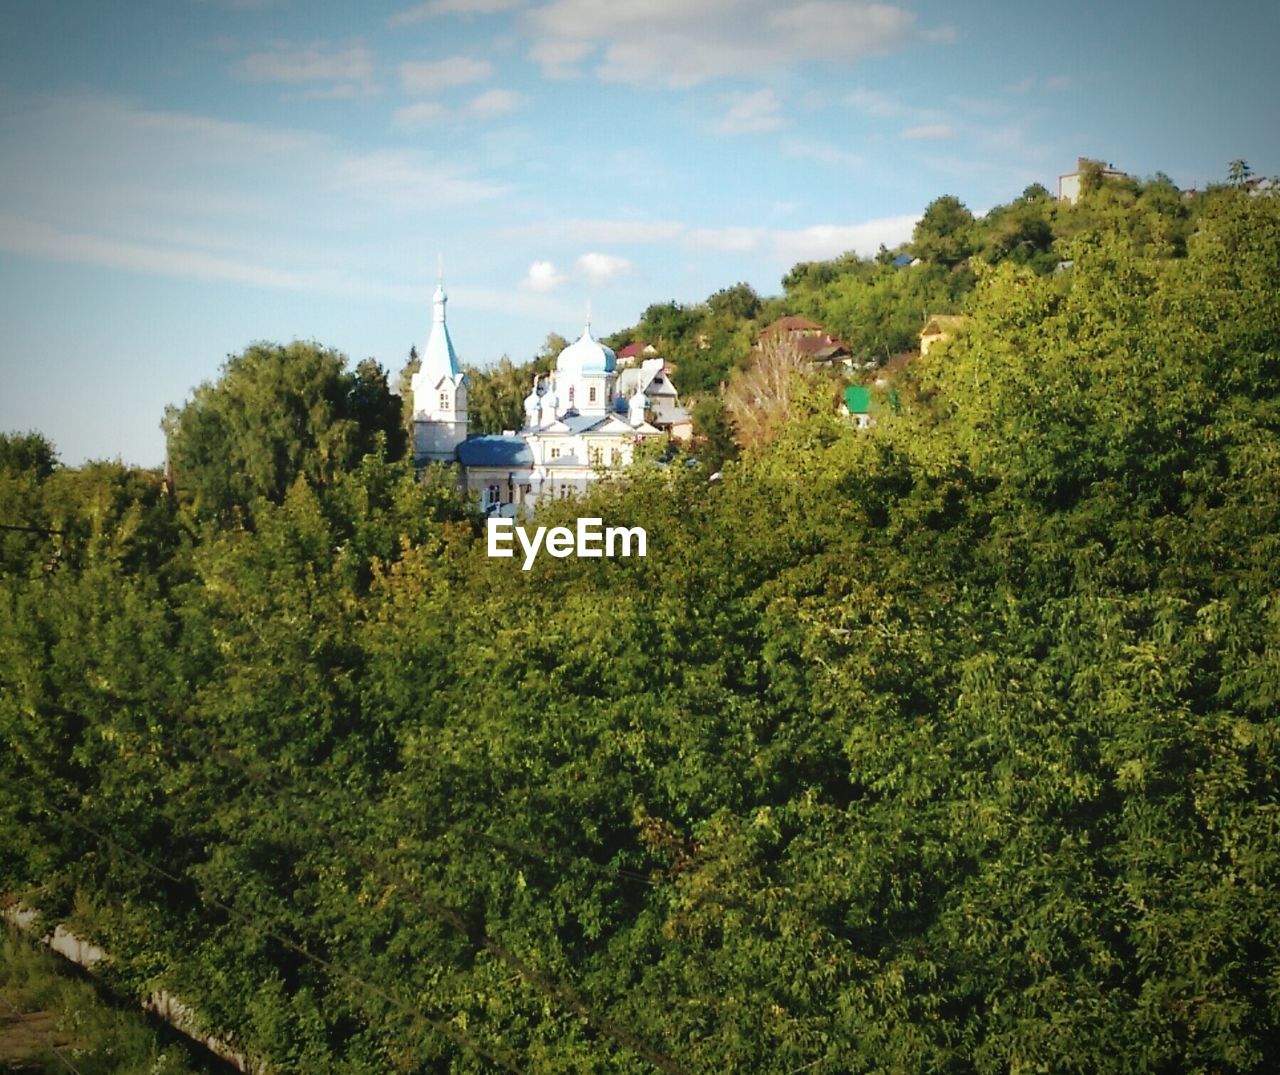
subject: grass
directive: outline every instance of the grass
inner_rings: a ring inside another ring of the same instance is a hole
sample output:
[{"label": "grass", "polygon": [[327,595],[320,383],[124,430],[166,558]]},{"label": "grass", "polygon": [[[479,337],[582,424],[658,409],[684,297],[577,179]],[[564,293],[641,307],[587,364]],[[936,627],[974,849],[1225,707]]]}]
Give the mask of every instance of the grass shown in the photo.
[{"label": "grass", "polygon": [[214,1070],[195,1061],[183,1046],[175,1043],[140,1012],[124,1010],[107,1001],[90,982],[75,974],[65,963],[9,929],[0,934],[0,1075],[47,1073],[90,1075],[194,1075]]}]

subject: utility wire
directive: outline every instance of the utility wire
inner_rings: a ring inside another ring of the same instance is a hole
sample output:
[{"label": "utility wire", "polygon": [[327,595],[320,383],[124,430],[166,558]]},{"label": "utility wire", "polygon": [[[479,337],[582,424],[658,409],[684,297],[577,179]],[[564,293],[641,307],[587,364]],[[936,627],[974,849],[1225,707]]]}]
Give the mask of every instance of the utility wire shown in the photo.
[{"label": "utility wire", "polygon": [[31,526],[27,525],[0,524],[0,530],[19,532],[26,532],[48,534],[61,536],[65,535],[66,531],[59,529]]},{"label": "utility wire", "polygon": [[[391,869],[353,840],[336,831],[332,824],[315,814],[305,820],[296,809],[289,811],[293,817],[320,831],[384,883],[396,887],[407,898],[476,947],[487,952],[509,967],[540,991],[556,1000],[614,1042],[636,1054],[667,1075],[684,1075],[683,1069],[674,1059],[655,1049],[618,1022],[596,1012],[571,986],[554,980],[494,939],[485,930],[474,931],[458,911],[435,900],[402,873]],[[178,714],[176,723],[195,731],[215,755],[228,760],[252,782],[279,800],[288,795],[298,806],[299,790],[278,783],[224,745],[186,714]],[[147,744],[167,756],[171,763],[180,761],[170,752],[151,741]],[[131,704],[128,698],[112,698],[116,703]],[[479,833],[459,825],[458,832]],[[71,715],[82,716],[70,710],[63,710]]]},{"label": "utility wire", "polygon": [[[50,1036],[42,1030],[38,1031],[52,1053],[60,1062],[66,1068],[75,1075],[82,1075],[78,1068],[57,1047]],[[14,1015],[19,1019],[23,1018],[25,1014],[5,996],[3,992],[0,992],[0,998]]]},{"label": "utility wire", "polygon": [[[322,818],[313,816],[312,824],[337,841],[335,845],[350,854],[383,882],[397,887],[413,902],[478,947],[488,952],[539,989],[568,1007],[596,1029],[669,1075],[683,1075],[683,1070],[674,1059],[655,1049],[617,1022],[594,1011],[572,987],[551,979],[482,930],[477,937],[460,913],[429,896],[401,873],[391,870],[357,843],[338,832]],[[295,789],[283,787],[253,769],[252,765],[199,729],[211,749],[221,756],[229,758],[253,782],[279,798],[287,794],[296,795]],[[178,718],[189,727],[196,727],[192,721]]]},{"label": "utility wire", "polygon": [[[200,894],[205,903],[246,924],[257,928],[266,936],[335,977],[340,977],[363,988],[387,1003],[415,1019],[421,1019],[439,1033],[463,1048],[469,1049],[507,1071],[521,1075],[522,1071],[508,1055],[499,1056],[482,1047],[468,1035],[451,1024],[432,1017],[404,1002],[378,985],[371,983],[336,963],[314,954],[304,946],[282,934],[267,923],[214,896],[201,887]],[[151,862],[143,856],[82,821],[69,812],[58,807],[45,804],[42,809],[61,818],[69,824],[146,869],[176,885],[183,886],[187,880]]]}]

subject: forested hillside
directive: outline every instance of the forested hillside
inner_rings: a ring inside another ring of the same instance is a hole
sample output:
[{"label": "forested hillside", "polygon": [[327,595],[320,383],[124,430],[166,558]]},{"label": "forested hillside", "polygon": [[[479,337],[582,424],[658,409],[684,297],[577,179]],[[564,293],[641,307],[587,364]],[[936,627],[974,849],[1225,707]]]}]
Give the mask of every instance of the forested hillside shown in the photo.
[{"label": "forested hillside", "polygon": [[[929,314],[962,312],[968,308],[981,268],[1009,263],[1045,276],[1072,259],[1076,240],[1103,233],[1124,234],[1140,254],[1181,257],[1202,213],[1232,191],[1222,186],[1188,197],[1164,174],[1145,180],[1127,177],[1102,178],[1098,161],[1084,172],[1083,193],[1076,203],[1059,202],[1042,184],[1029,185],[1016,199],[976,216],[954,196],[942,196],[927,206],[910,242],[867,259],[850,253],[829,261],[797,263],[782,279],[782,293],[764,298],[745,282],[717,291],[700,304],[658,303],[648,306],[636,324],[615,332],[604,340],[616,349],[638,341],[652,345],[674,365],[674,378],[683,398],[695,404],[694,414],[700,435],[716,437],[721,420],[718,389],[752,362],[752,348],[763,328],[786,314],[813,318],[847,345],[857,366],[871,368],[918,346],[918,335]],[[505,357],[491,369],[472,368],[472,422],[481,433],[518,428],[523,420],[521,405],[535,374],[545,374],[565,340],[553,334],[538,356],[521,365]],[[1245,161],[1232,165],[1237,187],[1251,174]]]},{"label": "forested hillside", "polygon": [[[797,385],[788,423],[709,482],[703,469],[652,465],[547,511],[541,521],[587,515],[648,529],[647,560],[488,560],[479,523],[440,471],[418,482],[389,441],[386,386],[366,375],[368,407],[333,407],[344,437],[318,436],[251,486],[233,481],[234,452],[197,452],[199,422],[233,414],[227,376],[168,422],[197,433],[173,478],[111,466],[60,468],[38,436],[4,439],[0,502],[0,531],[0,891],[101,942],[122,990],[171,989],[247,1051],[291,1072],[795,1072],[1270,1071],[1280,1050],[1280,596],[1280,198],[1225,189],[1157,211],[1158,183],[1139,189],[1124,213],[1093,199],[1068,212],[1033,192],[979,228],[978,249],[1007,224],[1006,256],[974,260],[941,243],[931,268],[845,262],[795,269],[786,286],[838,330],[895,349],[894,319],[865,318],[882,286],[964,295],[967,330],[907,368],[871,430],[837,419],[825,390]],[[1038,213],[1072,222],[1069,255],[1036,239]],[[840,324],[839,281],[866,276],[857,301]]]}]

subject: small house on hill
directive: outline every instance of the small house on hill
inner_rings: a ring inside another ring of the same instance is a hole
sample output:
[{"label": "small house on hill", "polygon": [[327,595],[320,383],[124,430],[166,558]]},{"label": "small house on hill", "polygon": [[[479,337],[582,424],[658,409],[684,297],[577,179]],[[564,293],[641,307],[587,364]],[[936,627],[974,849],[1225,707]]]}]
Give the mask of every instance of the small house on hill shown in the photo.
[{"label": "small house on hill", "polygon": [[678,394],[671,379],[671,367],[662,357],[646,357],[637,365],[630,365],[618,371],[616,389],[619,395],[629,399],[637,392],[642,393],[646,401],[646,416],[651,423],[677,440],[688,441],[692,435],[692,419],[690,413],[680,405]]},{"label": "small house on hill", "polygon": [[870,390],[864,385],[849,385],[843,390],[842,397],[844,413],[852,419],[860,429],[867,428],[875,422],[872,416],[872,399]]},{"label": "small house on hill", "polygon": [[[898,413],[901,408],[901,401],[897,390],[891,387],[886,391],[875,391],[868,385],[855,384],[847,386],[842,390],[838,409],[840,414],[850,419],[860,429],[865,429],[876,424],[878,414],[889,412]],[[877,381],[877,389],[881,385]]]},{"label": "small house on hill", "polygon": [[1130,177],[1126,173],[1115,168],[1113,164],[1095,161],[1085,157],[1078,157],[1076,171],[1058,176],[1058,201],[1074,204],[1079,200],[1084,175],[1092,168],[1103,182],[1109,179],[1126,179]]},{"label": "small house on hill", "polygon": [[920,333],[920,355],[927,355],[933,346],[954,336],[963,326],[968,318],[962,315],[938,314],[927,318],[925,326]]},{"label": "small house on hill", "polygon": [[876,370],[875,383],[877,387],[883,387],[887,385],[914,360],[920,357],[920,350],[898,352],[893,355]]},{"label": "small house on hill", "polygon": [[633,366],[642,361],[653,358],[658,356],[658,351],[653,344],[641,342],[632,342],[617,352],[617,368],[623,368]]},{"label": "small house on hill", "polygon": [[788,315],[773,322],[762,330],[757,342],[757,348],[762,348],[770,339],[784,338],[814,364],[839,364],[850,369],[852,364],[850,349],[844,342],[830,333],[819,323],[798,315]]}]

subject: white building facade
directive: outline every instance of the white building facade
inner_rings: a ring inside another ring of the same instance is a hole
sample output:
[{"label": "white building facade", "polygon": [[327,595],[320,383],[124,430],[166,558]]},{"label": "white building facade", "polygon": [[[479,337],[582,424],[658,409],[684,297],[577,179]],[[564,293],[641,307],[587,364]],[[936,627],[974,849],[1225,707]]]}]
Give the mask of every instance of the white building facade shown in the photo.
[{"label": "white building facade", "polygon": [[665,440],[667,434],[653,422],[656,413],[682,415],[671,380],[654,371],[624,371],[628,376],[620,378],[614,351],[593,338],[589,322],[579,339],[562,350],[549,377],[537,380],[524,402],[524,426],[519,432],[478,436],[467,436],[466,377],[460,372],[445,318],[446,297],[441,285],[434,295],[434,321],[420,370],[412,379],[415,463],[450,462],[459,464],[465,485],[491,514],[515,515],[544,499],[565,498],[584,491],[589,484],[632,463],[637,445],[648,440]]},{"label": "white building facade", "polygon": [[427,345],[422,355],[420,369],[411,379],[414,414],[414,459],[426,462],[451,462],[455,460],[457,447],[467,437],[467,379],[461,371],[447,326],[446,315],[447,296],[441,280],[433,296],[433,322]]}]

